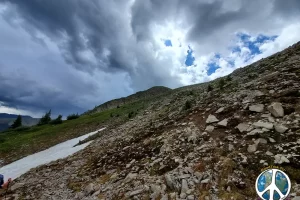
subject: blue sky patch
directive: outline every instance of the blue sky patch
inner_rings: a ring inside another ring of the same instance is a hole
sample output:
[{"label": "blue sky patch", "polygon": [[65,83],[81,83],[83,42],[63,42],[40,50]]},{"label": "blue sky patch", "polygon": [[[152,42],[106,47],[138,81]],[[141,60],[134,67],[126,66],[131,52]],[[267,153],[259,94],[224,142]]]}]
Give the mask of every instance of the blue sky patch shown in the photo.
[{"label": "blue sky patch", "polygon": [[188,48],[187,53],[185,64],[186,66],[190,66],[193,65],[193,64],[195,60],[195,56],[194,58],[192,54],[193,52],[193,51],[190,46],[188,46],[189,50]]},{"label": "blue sky patch", "polygon": [[[268,36],[260,34],[253,40],[251,40],[251,36],[247,34],[243,33],[238,33],[237,36],[241,41],[242,42],[244,47],[246,47],[251,51],[251,55],[257,55],[262,53],[259,48],[260,44],[263,43],[270,41],[274,41],[278,36],[274,35],[275,36]],[[241,48],[239,47],[235,47],[231,50],[233,50],[233,52],[241,52]]]},{"label": "blue sky patch", "polygon": [[221,55],[219,54],[215,54],[214,58],[209,62],[208,67],[209,67],[207,71],[207,75],[209,76],[214,73],[215,73],[216,70],[220,68],[220,67],[217,63],[217,59],[218,61],[221,57]]},{"label": "blue sky patch", "polygon": [[209,68],[207,71],[207,75],[209,76],[214,73],[215,73],[216,70],[220,68],[220,66],[218,66],[216,62],[212,62],[208,64]]},{"label": "blue sky patch", "polygon": [[166,45],[164,46],[172,46],[172,44],[171,40],[165,40],[164,44]]}]

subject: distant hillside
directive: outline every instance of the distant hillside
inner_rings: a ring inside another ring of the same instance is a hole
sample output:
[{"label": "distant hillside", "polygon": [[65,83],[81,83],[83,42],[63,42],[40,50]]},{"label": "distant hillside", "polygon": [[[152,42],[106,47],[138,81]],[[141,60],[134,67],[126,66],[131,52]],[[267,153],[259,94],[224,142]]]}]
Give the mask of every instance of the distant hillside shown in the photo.
[{"label": "distant hillside", "polygon": [[145,99],[157,97],[167,93],[168,92],[172,91],[172,89],[166,87],[160,86],[156,86],[147,90],[138,92],[129,96],[116,99],[109,101],[98,106],[93,109],[88,111],[85,113],[83,114],[89,114],[103,111],[108,109],[115,108],[124,104],[130,103]]},{"label": "distant hillside", "polygon": [[[18,116],[18,115],[13,114],[1,113],[0,114],[0,131],[2,131],[8,129],[10,126]],[[22,116],[22,124],[25,126],[32,126],[37,124],[38,123],[39,119],[35,118],[33,118],[30,116]]]}]

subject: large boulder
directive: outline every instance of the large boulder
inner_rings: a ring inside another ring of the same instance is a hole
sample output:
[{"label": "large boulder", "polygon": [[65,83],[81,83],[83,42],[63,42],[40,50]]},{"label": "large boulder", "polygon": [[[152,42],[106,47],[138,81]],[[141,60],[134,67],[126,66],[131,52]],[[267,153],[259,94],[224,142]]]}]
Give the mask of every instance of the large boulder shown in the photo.
[{"label": "large boulder", "polygon": [[91,194],[95,191],[94,185],[95,184],[91,183],[87,185],[84,191],[86,195],[90,195]]},{"label": "large boulder", "polygon": [[247,151],[250,153],[252,153],[256,151],[257,149],[258,143],[254,143],[256,144],[250,145],[248,146]]},{"label": "large boulder", "polygon": [[212,123],[219,122],[219,121],[215,116],[210,114],[207,119],[206,122],[206,123],[210,124],[208,123]]},{"label": "large boulder", "polygon": [[249,127],[250,126],[246,123],[240,123],[240,125],[239,123],[237,127],[236,127],[241,133],[246,132]]},{"label": "large boulder", "polygon": [[223,107],[219,108],[215,113],[217,114],[223,112],[225,108]]},{"label": "large boulder", "polygon": [[251,105],[249,108],[249,110],[255,112],[259,112],[259,113],[264,111],[264,105],[262,104],[254,104],[256,105]]},{"label": "large boulder", "polygon": [[275,124],[274,127],[276,131],[276,132],[280,133],[284,133],[285,132],[289,129],[288,128],[280,124]]},{"label": "large boulder", "polygon": [[290,163],[290,162],[285,156],[281,154],[277,154],[276,156],[275,154],[275,158],[274,156],[275,160],[274,162],[275,164]]},{"label": "large boulder", "polygon": [[225,119],[219,122],[218,123],[219,127],[220,126],[226,127],[228,123],[228,119]]},{"label": "large boulder", "polygon": [[209,133],[213,132],[214,128],[215,127],[210,125],[206,127],[205,131],[209,132]]},{"label": "large boulder", "polygon": [[253,122],[253,126],[261,128],[272,129],[273,129],[273,124],[268,122],[265,122],[259,121],[254,123]]},{"label": "large boulder", "polygon": [[176,186],[176,182],[173,176],[169,174],[166,174],[165,177],[166,182],[167,186],[171,189],[174,189]]},{"label": "large boulder", "polygon": [[275,102],[274,102],[269,106],[268,107],[269,112],[271,112],[271,114],[275,117],[283,117],[284,115],[284,110],[281,103]]}]

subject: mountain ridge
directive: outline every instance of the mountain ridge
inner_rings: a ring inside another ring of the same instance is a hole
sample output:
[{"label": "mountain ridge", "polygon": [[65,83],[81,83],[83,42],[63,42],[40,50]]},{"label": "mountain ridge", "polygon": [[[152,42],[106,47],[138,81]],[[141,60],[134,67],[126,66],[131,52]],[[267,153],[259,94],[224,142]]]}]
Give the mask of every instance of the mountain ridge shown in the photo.
[{"label": "mountain ridge", "polygon": [[172,89],[162,86],[155,86],[143,91],[139,91],[126,97],[122,97],[117,99],[113,99],[97,106],[93,109],[86,112],[83,114],[90,114],[100,112],[108,109],[115,108],[119,106],[121,106],[127,103],[130,103],[138,101],[142,99],[146,99],[150,97],[153,98],[157,97],[166,93],[172,91]]},{"label": "mountain ridge", "polygon": [[[19,115],[13,114],[4,113],[0,113],[0,132],[8,129],[10,126]],[[25,126],[32,126],[37,124],[39,119],[38,118],[34,118],[30,116],[25,115],[21,115],[22,119],[22,124]]]}]

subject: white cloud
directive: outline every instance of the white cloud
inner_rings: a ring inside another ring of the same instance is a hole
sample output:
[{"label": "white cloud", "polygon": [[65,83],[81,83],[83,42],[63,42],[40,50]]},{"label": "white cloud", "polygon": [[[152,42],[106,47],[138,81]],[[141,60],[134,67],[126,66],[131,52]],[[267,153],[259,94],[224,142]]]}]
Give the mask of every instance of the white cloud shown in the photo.
[{"label": "white cloud", "polygon": [[28,111],[26,110],[18,109],[10,107],[0,106],[0,113],[6,113],[20,115],[27,115],[35,118],[39,118],[45,113],[35,112]]}]

